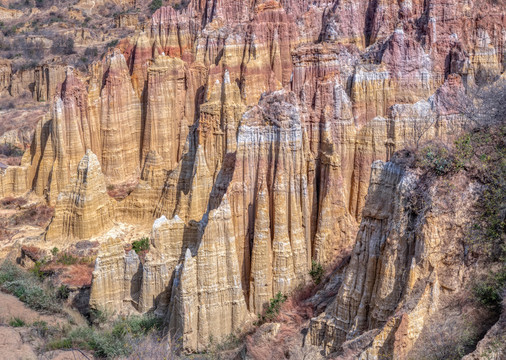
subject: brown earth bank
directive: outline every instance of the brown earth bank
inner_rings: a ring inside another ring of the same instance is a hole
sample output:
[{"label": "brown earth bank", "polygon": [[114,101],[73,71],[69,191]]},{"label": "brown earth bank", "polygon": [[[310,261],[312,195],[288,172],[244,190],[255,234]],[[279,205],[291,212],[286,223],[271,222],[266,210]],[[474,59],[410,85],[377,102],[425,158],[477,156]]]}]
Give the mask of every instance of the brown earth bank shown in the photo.
[{"label": "brown earth bank", "polygon": [[[194,355],[213,358],[295,359],[312,358],[405,359],[502,358],[505,323],[501,313],[505,282],[505,210],[506,7],[503,1],[336,0],[78,1],[3,1],[0,7],[0,258],[5,259],[0,287],[38,311],[76,308],[86,319],[58,330],[37,330],[42,346],[31,348],[36,356],[55,350],[81,349],[81,356],[150,358]],[[33,294],[45,294],[48,305],[35,301]],[[22,336],[13,325],[2,330]]]}]

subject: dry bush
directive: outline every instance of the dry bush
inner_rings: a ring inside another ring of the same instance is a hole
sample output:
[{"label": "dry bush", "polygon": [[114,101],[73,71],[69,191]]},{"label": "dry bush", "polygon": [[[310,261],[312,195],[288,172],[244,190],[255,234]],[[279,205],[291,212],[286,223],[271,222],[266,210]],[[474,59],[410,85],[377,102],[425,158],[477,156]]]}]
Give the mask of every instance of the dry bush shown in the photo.
[{"label": "dry bush", "polygon": [[25,245],[21,247],[21,255],[22,257],[26,256],[34,262],[38,261],[45,255],[43,250],[35,246],[27,246]]},{"label": "dry bush", "polygon": [[27,200],[21,197],[17,197],[17,198],[11,196],[3,198],[0,202],[2,208],[7,209],[15,209],[19,208],[27,203]]},{"label": "dry bush", "polygon": [[21,160],[24,152],[24,150],[18,148],[10,144],[1,144],[0,147],[0,162],[6,165],[13,166],[17,166],[21,164]]},{"label": "dry bush", "polygon": [[[339,254],[332,263],[326,266],[324,279],[317,285],[312,282],[299,287],[291,295],[282,305],[277,317],[272,320],[273,322],[264,324],[251,334],[246,336],[245,343],[248,354],[255,360],[270,359],[305,358],[306,355],[311,356],[310,352],[315,350],[303,346],[303,333],[306,329],[310,320],[318,310],[322,310],[336,295],[340,285],[340,281],[336,281],[349,262],[351,249],[346,249]],[[272,330],[279,325],[279,329]]]},{"label": "dry bush", "polygon": [[92,278],[92,274],[95,266],[83,264],[76,264],[66,268],[59,277],[60,281],[64,284],[70,286],[78,287],[82,287],[91,286]]},{"label": "dry bush", "polygon": [[477,307],[470,294],[466,291],[462,291],[450,299],[448,304],[444,305],[433,315],[427,320],[420,336],[408,356],[409,360],[421,359],[426,360],[456,360],[473,351],[477,343],[497,319],[496,315],[484,308]]},{"label": "dry bush", "polygon": [[139,178],[128,181],[121,184],[112,185],[112,184],[108,185],[107,188],[108,194],[113,198],[119,201],[124,199],[125,198],[135,189],[139,182]]},{"label": "dry bush", "polygon": [[9,239],[11,236],[12,235],[8,228],[7,228],[3,222],[0,222],[0,241],[3,241]]},{"label": "dry bush", "polygon": [[7,157],[3,155],[0,155],[0,163],[2,163],[9,166],[19,166],[21,163],[22,157]]},{"label": "dry bush", "polygon": [[91,286],[92,278],[96,256],[75,256],[73,250],[58,252],[57,254],[53,253],[53,258],[46,262],[40,267],[40,271],[45,275],[50,275],[56,278],[57,282],[68,286],[77,287],[82,287]]},{"label": "dry bush", "polygon": [[[283,303],[274,323],[266,323],[260,327],[256,333],[247,336],[245,341],[248,354],[255,359],[282,359],[289,358],[291,353],[297,349],[300,349],[302,344],[302,331],[305,325],[313,315],[313,311],[312,307],[306,300],[312,294],[316,287],[312,284],[300,288],[290,297]],[[264,335],[267,331],[277,324],[279,324],[279,329],[274,337]]]},{"label": "dry bush", "polygon": [[[9,216],[4,216],[0,217],[0,239],[5,240],[9,239],[19,231],[19,226],[30,226],[45,227],[48,225],[54,214],[54,209],[45,205],[35,204],[24,209],[19,206],[19,210],[16,214]],[[14,209],[16,209],[16,205],[11,205]]]},{"label": "dry bush", "polygon": [[38,205],[34,204],[27,207],[27,200],[21,197],[6,197],[0,200],[0,208],[5,211],[0,216],[0,240],[6,240],[11,238],[15,234],[20,231],[19,226],[29,225],[42,227],[46,226],[53,215],[53,209],[43,205]]},{"label": "dry bush", "polygon": [[49,222],[52,218],[54,214],[54,208],[41,204],[35,204],[30,206],[15,216],[12,220],[13,225],[29,225],[43,227],[47,226]]},{"label": "dry bush", "polygon": [[180,353],[182,347],[180,341],[173,340],[169,337],[160,338],[153,335],[151,335],[145,338],[134,338],[133,340],[132,347],[134,350],[128,358],[134,360],[140,359],[167,360],[175,360],[181,358],[176,354]]},{"label": "dry bush", "polygon": [[94,259],[98,252],[99,245],[100,245],[98,241],[81,240],[76,243],[72,245],[72,247],[68,250],[71,254],[80,258],[85,258]]}]

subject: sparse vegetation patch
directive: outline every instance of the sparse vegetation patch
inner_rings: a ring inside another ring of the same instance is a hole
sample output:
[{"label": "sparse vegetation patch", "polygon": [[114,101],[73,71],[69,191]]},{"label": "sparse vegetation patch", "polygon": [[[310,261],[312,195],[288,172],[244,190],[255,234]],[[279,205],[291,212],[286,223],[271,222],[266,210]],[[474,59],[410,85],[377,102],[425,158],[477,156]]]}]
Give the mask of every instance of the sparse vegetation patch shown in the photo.
[{"label": "sparse vegetation patch", "polygon": [[53,288],[49,285],[43,284],[39,276],[27,272],[19,268],[15,265],[7,261],[0,265],[0,289],[14,295],[31,308],[36,310],[57,313],[61,311],[61,302],[58,298],[57,294],[57,290]]},{"label": "sparse vegetation patch", "polygon": [[106,329],[102,330],[90,326],[86,327],[79,327],[57,335],[48,341],[45,349],[50,350],[77,348],[77,349],[94,351],[96,357],[113,358],[121,356],[129,356],[134,350],[135,344],[141,339],[160,330],[162,325],[162,320],[154,315],[146,315],[144,316],[136,316],[121,318],[113,322],[111,326]]},{"label": "sparse vegetation patch", "polygon": [[280,292],[278,292],[270,301],[268,305],[267,305],[263,314],[259,314],[258,317],[259,318],[258,325],[262,324],[269,321],[273,321],[278,315],[280,311],[282,304],[286,301],[288,297]]},{"label": "sparse vegetation patch", "polygon": [[150,242],[149,238],[147,237],[145,237],[141,239],[132,243],[132,249],[138,254],[140,254],[149,250]]},{"label": "sparse vegetation patch", "polygon": [[324,270],[322,265],[318,262],[314,260],[312,260],[312,264],[311,269],[309,273],[315,285],[316,285],[320,284],[323,278],[324,274]]}]

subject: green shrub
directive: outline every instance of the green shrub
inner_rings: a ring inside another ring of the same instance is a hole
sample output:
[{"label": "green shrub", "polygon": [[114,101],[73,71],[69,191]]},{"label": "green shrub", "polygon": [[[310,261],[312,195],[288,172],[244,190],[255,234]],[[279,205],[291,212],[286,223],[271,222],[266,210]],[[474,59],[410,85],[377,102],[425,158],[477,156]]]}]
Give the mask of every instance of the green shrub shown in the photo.
[{"label": "green shrub", "polygon": [[163,324],[162,319],[150,314],[142,316],[132,316],[116,320],[112,329],[111,333],[118,337],[122,337],[128,334],[132,334],[134,336],[139,336],[161,328]]},{"label": "green shrub", "polygon": [[49,331],[49,328],[47,322],[43,321],[37,321],[33,323],[32,326],[40,337],[44,338],[48,335]]},{"label": "green shrub", "polygon": [[479,200],[475,203],[478,214],[473,220],[473,226],[466,240],[467,245],[475,251],[486,256],[488,260],[493,261],[499,260],[506,256],[506,245],[503,235],[506,231],[506,128],[504,114],[498,114],[503,117],[502,123],[477,126],[457,138],[455,142],[447,146],[441,143],[430,143],[417,152],[415,164],[427,173],[431,173],[440,176],[460,171],[465,171],[467,177],[471,178],[481,184],[482,191]]},{"label": "green shrub", "polygon": [[69,338],[61,338],[63,339],[59,339],[53,340],[46,344],[46,349],[49,350],[68,349],[72,348],[73,347],[72,340]]},{"label": "green shrub", "polygon": [[10,320],[9,325],[13,327],[24,327],[26,325],[25,321],[17,317],[15,317]]},{"label": "green shrub", "polygon": [[78,327],[62,337],[51,340],[46,347],[49,350],[72,348],[76,348],[84,350],[94,350],[96,357],[113,358],[127,356],[133,351],[132,343],[132,339],[141,336],[146,335],[152,331],[161,329],[162,320],[152,315],[147,315],[143,316],[134,316],[116,320],[108,330],[98,330],[92,327]]},{"label": "green shrub", "polygon": [[67,285],[63,285],[63,283],[57,290],[57,298],[63,300],[69,299],[68,298],[70,294],[70,290]]},{"label": "green shrub", "polygon": [[[75,52],[74,49],[74,40],[72,37],[68,36],[67,37],[63,36],[59,36],[54,38],[53,43],[51,49],[52,54],[69,55],[73,54]],[[62,19],[56,18],[51,18],[51,21],[54,22],[59,21],[63,21]]]},{"label": "green shrub", "polygon": [[287,300],[287,296],[282,294],[283,293],[279,292],[275,295],[275,297],[271,299],[269,304],[266,308],[263,314],[258,314],[259,320],[258,325],[268,321],[272,321],[276,318],[279,313],[282,304]]},{"label": "green shrub", "polygon": [[153,13],[154,12],[161,7],[162,7],[163,3],[163,0],[152,0],[151,4],[150,5],[150,9]]},{"label": "green shrub", "polygon": [[78,258],[70,254],[65,252],[66,253],[61,253],[57,261],[57,262],[67,266],[77,264],[79,260]]},{"label": "green shrub", "polygon": [[45,258],[41,258],[43,259],[38,260],[35,262],[33,268],[29,270],[34,276],[41,280],[43,280],[45,276],[44,270],[43,272],[42,270],[42,266],[46,264],[46,262],[47,262]]},{"label": "green shrub", "polygon": [[418,165],[423,168],[431,171],[440,176],[447,174],[456,169],[456,167],[454,159],[448,148],[440,144],[431,144],[422,149],[418,155]]},{"label": "green shrub", "polygon": [[189,2],[189,0],[182,0],[172,5],[173,8],[178,11],[183,9],[186,8]]},{"label": "green shrub", "polygon": [[55,247],[51,250],[51,254],[54,256],[56,256],[58,254],[59,250],[57,247]]},{"label": "green shrub", "polygon": [[455,156],[457,165],[467,171],[469,175],[477,179],[484,187],[477,205],[480,215],[474,222],[472,230],[467,242],[474,248],[488,256],[490,260],[498,260],[506,255],[506,246],[503,235],[506,231],[506,125],[495,126],[475,129],[471,132],[460,137],[455,143]]},{"label": "green shrub", "polygon": [[17,297],[23,302],[33,309],[58,313],[61,309],[60,303],[56,295],[52,291],[45,289],[40,285],[31,280],[25,279],[27,280],[18,280],[6,283],[1,287],[5,290]]},{"label": "green shrub", "polygon": [[145,237],[141,239],[132,243],[132,247],[134,251],[138,254],[144,251],[148,251],[149,250],[150,242],[149,238]]},{"label": "green shrub", "polygon": [[116,40],[113,40],[108,43],[107,43],[106,47],[109,48],[115,47],[118,43],[119,42],[116,38]]},{"label": "green shrub", "polygon": [[109,319],[111,315],[108,311],[99,309],[91,308],[89,314],[89,319],[92,324],[101,324],[106,323]]},{"label": "green shrub", "polygon": [[2,286],[6,283],[11,282],[20,278],[26,275],[27,274],[24,274],[22,270],[13,264],[9,262],[5,261],[0,266],[0,286]]},{"label": "green shrub", "polygon": [[490,274],[485,278],[474,285],[473,289],[473,293],[478,302],[482,305],[492,310],[500,312],[502,301],[503,300],[502,296],[505,289],[506,283],[506,265],[500,270]]},{"label": "green shrub", "polygon": [[309,274],[314,282],[317,286],[322,281],[324,274],[324,270],[322,265],[314,260],[312,260],[312,266],[310,272],[309,270]]},{"label": "green shrub", "polygon": [[97,47],[88,47],[84,52],[84,56],[93,58],[97,56],[98,56],[98,51]]}]

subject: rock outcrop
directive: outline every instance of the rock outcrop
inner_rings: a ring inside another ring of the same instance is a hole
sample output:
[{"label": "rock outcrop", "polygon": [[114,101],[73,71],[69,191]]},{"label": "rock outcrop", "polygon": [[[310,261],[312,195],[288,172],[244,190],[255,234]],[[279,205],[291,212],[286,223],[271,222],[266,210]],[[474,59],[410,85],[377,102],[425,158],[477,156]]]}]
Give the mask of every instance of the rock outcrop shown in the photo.
[{"label": "rock outcrop", "polygon": [[110,311],[124,310],[124,308],[133,309],[133,303],[137,303],[139,294],[139,288],[140,278],[139,274],[140,260],[134,250],[125,250],[124,246],[119,239],[111,239],[102,244],[95,264],[95,268],[93,272],[93,281],[90,296],[90,306],[96,309]]},{"label": "rock outcrop", "polygon": [[[430,315],[437,310],[443,299],[463,288],[466,278],[466,266],[460,241],[464,238],[465,224],[472,211],[472,205],[476,200],[477,186],[457,174],[453,180],[462,190],[458,196],[449,193],[442,183],[429,184],[423,194],[420,185],[425,180],[393,163],[377,162],[373,163],[369,190],[356,242],[339,291],[333,303],[318,317],[312,320],[307,340],[316,345],[322,345],[326,354],[355,348],[357,358],[376,358],[382,356],[400,359],[405,358],[416,341]],[[442,200],[441,192],[447,197]]]},{"label": "rock outcrop", "polygon": [[48,229],[46,236],[48,239],[69,238],[85,239],[109,229],[112,223],[114,209],[113,204],[107,193],[105,179],[101,170],[100,164],[95,154],[88,150],[77,166],[77,174],[73,178],[68,188],[60,193],[56,202],[55,215]]},{"label": "rock outcrop", "polygon": [[184,261],[177,269],[173,285],[169,313],[169,331],[174,335],[178,335],[182,337],[184,348],[191,350],[204,350],[210,342],[224,338],[244,324],[248,314],[246,303],[241,286],[239,266],[236,255],[235,244],[230,207],[225,197],[222,204],[216,209],[210,211],[200,222],[201,238],[195,249],[196,256],[192,255],[190,248],[186,250]]}]

